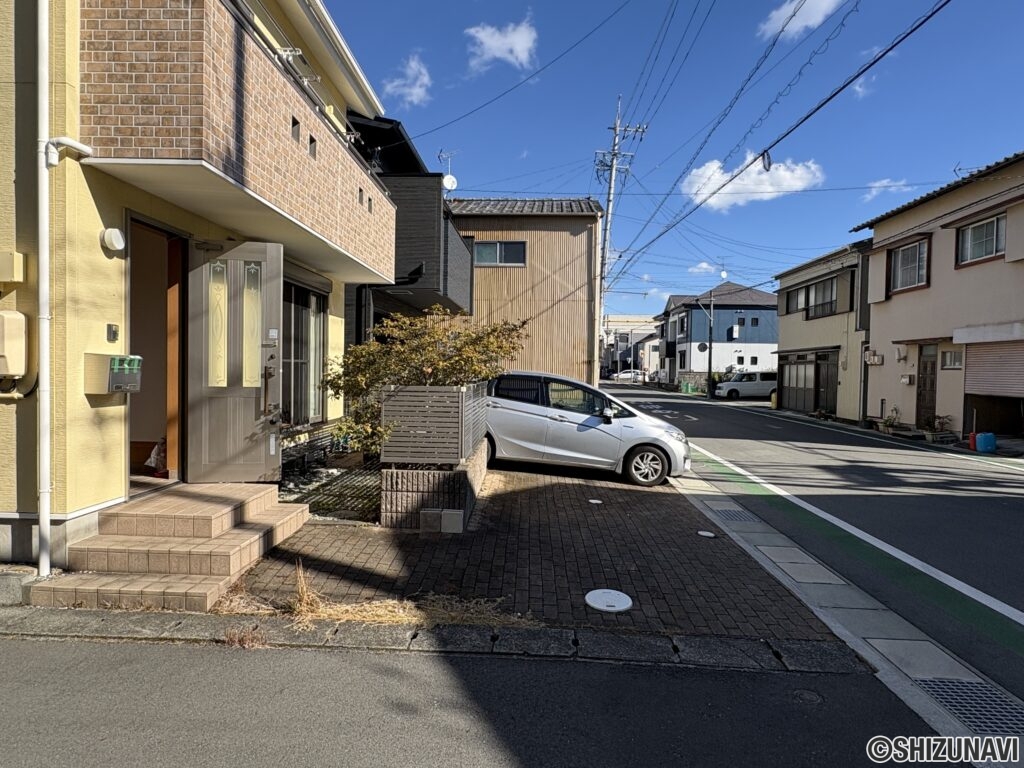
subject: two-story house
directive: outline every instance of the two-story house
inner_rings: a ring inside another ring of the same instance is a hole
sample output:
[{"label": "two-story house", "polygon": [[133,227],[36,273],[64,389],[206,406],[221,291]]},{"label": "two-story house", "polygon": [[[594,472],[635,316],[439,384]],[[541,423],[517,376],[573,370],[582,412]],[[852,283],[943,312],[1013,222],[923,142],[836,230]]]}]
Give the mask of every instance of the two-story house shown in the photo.
[{"label": "two-story house", "polygon": [[661,352],[661,373],[658,378],[670,384],[679,383],[683,374],[690,378],[703,380],[709,369],[709,357],[712,372],[774,370],[778,336],[777,297],[773,294],[727,281],[699,295],[671,295],[662,314],[656,317],[664,334]]},{"label": "two-story house", "polygon": [[[325,359],[343,353],[345,284],[390,283],[394,277],[395,207],[387,190],[355,148],[347,111],[378,117],[383,108],[321,1],[219,0],[126,3],[121,0],[54,0],[15,4],[3,14],[0,107],[7,140],[0,149],[2,176],[14,182],[0,210],[0,313],[3,323],[0,380],[0,558],[80,569],[145,575],[152,606],[163,606],[158,574],[180,576],[167,605],[208,603],[228,579],[302,519],[296,511],[277,504],[275,486],[243,486],[237,481],[273,481],[280,473],[282,426],[314,423],[341,413],[318,387]],[[124,504],[135,492],[167,484],[164,513],[146,516]],[[94,604],[98,593],[80,587],[86,604]],[[125,592],[137,606],[137,582]]]},{"label": "two-story house", "polygon": [[597,384],[600,366],[598,300],[600,221],[604,209],[590,198],[503,199],[449,199],[457,230],[474,242],[473,319],[481,323],[527,320],[525,348],[510,365],[515,368],[550,372]]},{"label": "two-story house", "polygon": [[864,415],[866,393],[864,368],[875,360],[866,356],[869,312],[866,302],[866,263],[872,240],[868,239],[850,244],[775,276],[778,281],[779,347],[778,356],[779,376],[778,407],[796,411],[824,413],[846,421],[860,421]]},{"label": "two-story house", "polygon": [[605,341],[602,368],[606,374],[629,369],[642,370],[658,370],[658,356],[652,358],[648,346],[640,343],[652,334],[656,327],[656,321],[645,315],[632,315],[608,314],[603,317],[603,328]]},{"label": "two-story house", "polygon": [[867,415],[876,419],[896,415],[900,422],[928,430],[938,416],[951,416],[949,428],[960,433],[979,431],[1018,435],[1024,432],[1024,176],[1024,153],[1019,153],[992,164],[858,226],[853,231],[873,230],[873,244],[869,253],[868,299],[871,313],[870,370],[868,382]]},{"label": "two-story house", "polygon": [[436,304],[455,312],[471,313],[473,308],[473,267],[472,244],[456,230],[442,174],[430,173],[400,122],[380,116],[368,117],[349,110],[348,122],[358,134],[355,145],[377,178],[385,185],[396,208],[395,259],[395,282],[387,285],[351,285],[346,288],[347,343],[359,343],[367,339],[371,328],[384,316],[394,314],[415,315]]}]

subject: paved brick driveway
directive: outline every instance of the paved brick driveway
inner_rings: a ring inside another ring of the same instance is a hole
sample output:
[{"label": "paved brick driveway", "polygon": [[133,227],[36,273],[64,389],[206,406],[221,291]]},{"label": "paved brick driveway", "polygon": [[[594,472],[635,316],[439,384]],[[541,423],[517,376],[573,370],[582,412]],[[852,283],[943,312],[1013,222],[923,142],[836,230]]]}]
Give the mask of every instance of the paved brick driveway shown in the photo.
[{"label": "paved brick driveway", "polygon": [[[410,596],[432,592],[465,597],[504,598],[503,609],[531,615],[551,625],[620,627],[652,632],[814,640],[833,639],[822,622],[723,534],[713,539],[697,536],[697,530],[718,530],[671,486],[639,488],[624,484],[613,476],[580,470],[524,472],[507,465],[489,472],[471,532],[459,536],[400,533],[373,527],[310,522],[246,574],[246,587],[255,595],[284,603],[294,591],[294,563],[300,557],[316,589],[335,602]],[[620,589],[634,598],[634,610],[618,615],[603,614],[585,606],[584,593],[595,588]]]}]

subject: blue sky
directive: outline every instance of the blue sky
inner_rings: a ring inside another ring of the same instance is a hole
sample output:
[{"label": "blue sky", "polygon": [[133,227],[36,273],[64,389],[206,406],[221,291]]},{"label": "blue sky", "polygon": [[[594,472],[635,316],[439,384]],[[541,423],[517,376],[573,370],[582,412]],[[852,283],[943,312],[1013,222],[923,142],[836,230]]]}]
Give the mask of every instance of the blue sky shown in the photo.
[{"label": "blue sky", "polygon": [[[733,282],[774,290],[773,275],[860,237],[848,232],[854,226],[956,178],[957,169],[973,169],[1024,149],[1023,48],[1024,4],[1018,0],[956,0],[772,151],[772,168],[765,174],[760,163],[642,251],[672,217],[688,210],[721,180],[766,146],[934,5],[934,0],[668,0],[632,0],[595,31],[625,0],[539,2],[455,0],[445,3],[402,0],[381,6],[324,0],[390,117],[402,121],[431,170],[447,171],[437,154],[449,151],[459,196],[594,196],[604,204],[608,184],[595,176],[595,152],[609,149],[617,98],[621,95],[628,124],[646,123],[642,141],[626,140],[622,149],[634,153],[614,209],[609,274],[616,277],[606,300],[606,313],[656,314],[670,293],[699,293],[720,282],[723,268]],[[774,45],[729,113],[707,133],[774,41]],[[513,91],[464,119],[456,119],[517,85]]]}]

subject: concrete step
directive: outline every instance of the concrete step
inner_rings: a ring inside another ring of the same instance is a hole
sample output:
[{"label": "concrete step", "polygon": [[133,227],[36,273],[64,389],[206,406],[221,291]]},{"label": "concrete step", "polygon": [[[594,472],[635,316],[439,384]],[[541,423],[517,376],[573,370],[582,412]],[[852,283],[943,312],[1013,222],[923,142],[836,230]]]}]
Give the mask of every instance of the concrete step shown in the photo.
[{"label": "concrete step", "polygon": [[296,531],[309,518],[308,505],[274,503],[262,509],[246,512],[246,520],[213,537],[103,534],[85,539],[68,547],[70,570],[115,573],[160,574],[225,577],[236,577],[265,553]]},{"label": "concrete step", "polygon": [[208,611],[233,583],[233,577],[154,574],[109,573],[105,574],[70,573],[36,583],[30,587],[26,602],[34,606],[77,608],[112,608],[165,610]]},{"label": "concrete step", "polygon": [[213,538],[258,515],[278,502],[277,485],[268,484],[227,483],[223,484],[180,484],[101,511],[98,520],[100,535],[151,536],[189,538]]}]

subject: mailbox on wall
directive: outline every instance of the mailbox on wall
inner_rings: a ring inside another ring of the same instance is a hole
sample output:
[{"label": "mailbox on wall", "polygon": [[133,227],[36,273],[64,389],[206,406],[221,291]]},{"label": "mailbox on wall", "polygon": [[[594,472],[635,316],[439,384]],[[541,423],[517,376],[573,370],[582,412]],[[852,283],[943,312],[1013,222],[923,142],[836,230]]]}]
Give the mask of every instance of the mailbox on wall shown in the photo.
[{"label": "mailbox on wall", "polygon": [[84,378],[85,394],[94,395],[141,391],[142,357],[137,355],[117,355],[93,353],[85,353],[85,374]]}]

